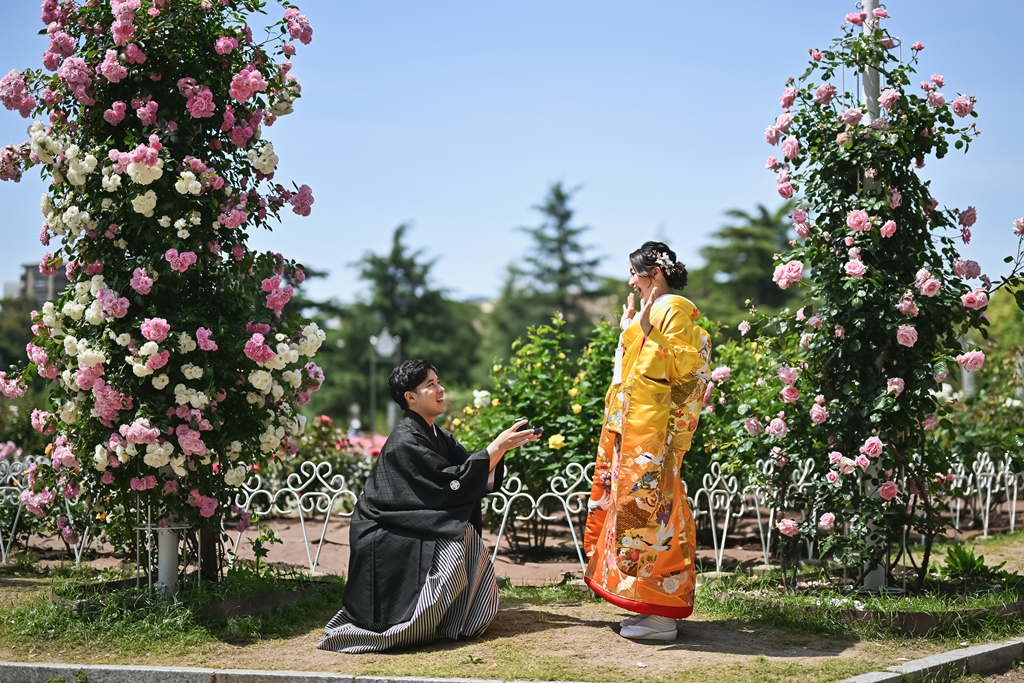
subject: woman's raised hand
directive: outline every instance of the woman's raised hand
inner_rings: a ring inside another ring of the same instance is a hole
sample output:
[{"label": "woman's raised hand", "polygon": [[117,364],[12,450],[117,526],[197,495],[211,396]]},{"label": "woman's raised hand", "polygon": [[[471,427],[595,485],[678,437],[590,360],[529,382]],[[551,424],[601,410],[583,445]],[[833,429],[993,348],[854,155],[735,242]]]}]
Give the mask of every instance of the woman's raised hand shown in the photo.
[{"label": "woman's raised hand", "polygon": [[627,303],[623,305],[623,313],[620,322],[620,329],[623,331],[631,324],[635,309],[635,302],[634,295],[631,291],[627,298]]},{"label": "woman's raised hand", "polygon": [[650,317],[650,313],[656,296],[656,288],[652,288],[646,297],[641,299],[641,304],[639,314],[639,321],[645,337],[649,335],[652,328]]}]

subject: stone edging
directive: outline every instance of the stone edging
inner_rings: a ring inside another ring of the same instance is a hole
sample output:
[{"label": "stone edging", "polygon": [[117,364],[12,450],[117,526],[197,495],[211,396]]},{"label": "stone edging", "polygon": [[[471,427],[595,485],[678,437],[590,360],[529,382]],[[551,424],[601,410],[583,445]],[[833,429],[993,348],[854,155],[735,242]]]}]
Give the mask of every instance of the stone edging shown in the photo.
[{"label": "stone edging", "polygon": [[[408,677],[356,676],[324,672],[213,669],[205,668],[118,666],[0,662],[0,683],[40,683],[61,675],[67,683],[72,683],[79,672],[86,673],[88,683],[391,683],[504,683],[496,680],[450,678],[446,679]],[[838,683],[916,683],[945,681],[962,675],[992,673],[1008,669],[1015,661],[1024,659],[1024,637],[1005,642],[967,647],[927,657],[898,666],[845,679]]]},{"label": "stone edging", "polygon": [[845,679],[838,683],[911,683],[945,681],[969,674],[979,674],[996,673],[1009,669],[1014,661],[1024,659],[1024,638],[1019,638],[1001,643],[988,644],[962,648],[908,662],[902,665]]}]

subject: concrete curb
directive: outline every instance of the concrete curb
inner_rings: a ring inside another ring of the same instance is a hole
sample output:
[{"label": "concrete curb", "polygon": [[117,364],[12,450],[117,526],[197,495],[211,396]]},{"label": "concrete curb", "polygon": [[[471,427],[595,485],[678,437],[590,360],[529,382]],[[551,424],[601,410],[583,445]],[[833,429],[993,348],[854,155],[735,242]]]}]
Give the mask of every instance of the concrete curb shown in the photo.
[{"label": "concrete curb", "polygon": [[845,679],[838,683],[916,683],[946,681],[963,675],[995,673],[1009,669],[1014,661],[1024,659],[1024,637],[1001,643],[981,645],[949,651],[917,660],[898,666]]},{"label": "concrete curb", "polygon": [[357,676],[324,672],[220,669],[204,668],[131,666],[115,665],[86,665],[10,662],[0,662],[0,683],[41,683],[61,675],[67,683],[74,683],[76,675],[81,672],[86,675],[87,683],[443,683],[505,683],[497,680],[371,676]]},{"label": "concrete curb", "polygon": [[[424,683],[503,683],[502,681],[481,679],[360,676],[322,672],[218,669],[206,668],[83,665],[15,662],[0,662],[0,683],[41,683],[59,676],[72,683],[79,672],[86,674],[88,683]],[[964,675],[992,673],[1008,669],[1015,661],[1024,659],[1024,637],[1002,643],[988,644],[955,650],[927,657],[898,666],[845,679],[838,683],[933,683]]]}]

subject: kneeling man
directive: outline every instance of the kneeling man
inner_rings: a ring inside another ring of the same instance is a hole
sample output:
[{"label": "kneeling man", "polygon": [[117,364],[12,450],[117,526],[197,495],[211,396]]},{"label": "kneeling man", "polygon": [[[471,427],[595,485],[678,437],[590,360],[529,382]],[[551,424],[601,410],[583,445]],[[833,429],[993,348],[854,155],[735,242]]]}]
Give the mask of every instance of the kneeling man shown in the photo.
[{"label": "kneeling man", "polygon": [[433,423],[446,410],[443,390],[434,367],[425,360],[407,360],[395,368],[388,378],[391,396],[406,412],[386,441],[368,478],[351,519],[349,572],[341,610],[327,625],[317,648],[350,653],[363,653],[430,643],[440,636],[454,640],[482,634],[498,610],[498,594],[493,568],[481,541],[481,501],[486,494],[499,489],[504,471],[502,459],[506,451],[539,437],[539,430],[516,431],[524,422],[518,422],[500,435],[484,450],[470,454],[446,431]]}]

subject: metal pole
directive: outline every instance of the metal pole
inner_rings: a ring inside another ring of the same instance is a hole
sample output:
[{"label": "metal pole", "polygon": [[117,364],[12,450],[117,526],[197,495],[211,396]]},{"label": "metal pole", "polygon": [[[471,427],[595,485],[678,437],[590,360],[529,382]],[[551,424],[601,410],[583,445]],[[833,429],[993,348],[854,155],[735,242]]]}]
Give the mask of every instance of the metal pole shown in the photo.
[{"label": "metal pole", "polygon": [[[862,83],[862,101],[865,108],[865,124],[869,124],[879,118],[880,114],[879,100],[880,88],[880,77],[877,68],[869,65],[864,68]],[[878,0],[861,0],[862,11],[868,15],[863,25],[863,33],[870,33],[874,30],[869,26],[873,18],[873,10],[877,8],[879,4]]]},{"label": "metal pole", "polygon": [[376,404],[376,374],[375,370],[376,360],[376,351],[375,347],[371,347],[370,372],[369,383],[370,381],[370,388],[369,431],[371,436],[375,434]]},{"label": "metal pole", "polygon": [[[865,110],[864,123],[868,125],[879,118],[880,112],[879,102],[880,86],[880,79],[878,69],[870,65],[865,65],[862,77],[862,104]],[[886,587],[887,564],[883,553],[883,558],[879,566],[867,572],[864,579],[864,588],[871,591],[884,591]],[[878,0],[861,0],[861,9],[867,16],[862,29],[865,34],[869,34],[873,32],[871,25],[873,18],[873,10],[878,7]],[[864,178],[865,189],[872,191],[874,180],[870,178]],[[877,530],[876,525],[869,525],[869,530]],[[872,475],[877,474],[877,468],[871,468]]]}]

